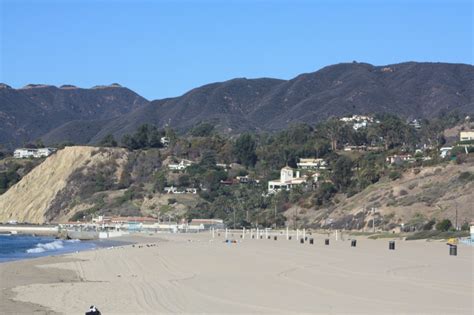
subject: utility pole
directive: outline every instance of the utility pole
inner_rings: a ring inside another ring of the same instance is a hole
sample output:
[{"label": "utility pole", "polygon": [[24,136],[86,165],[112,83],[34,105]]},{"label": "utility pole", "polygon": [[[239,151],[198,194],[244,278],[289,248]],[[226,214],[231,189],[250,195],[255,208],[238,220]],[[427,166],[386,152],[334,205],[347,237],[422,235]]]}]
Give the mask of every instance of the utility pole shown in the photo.
[{"label": "utility pole", "polygon": [[274,220],[275,230],[277,227],[277,223],[276,219],[277,215],[277,206],[275,202],[274,215]]},{"label": "utility pole", "polygon": [[458,230],[458,204],[456,200],[455,205],[455,211],[456,209],[455,216],[455,229]]},{"label": "utility pole", "polygon": [[233,211],[233,222],[234,220],[233,224],[233,228],[235,231],[236,227],[236,223],[235,220],[236,222],[235,208],[234,206]]}]

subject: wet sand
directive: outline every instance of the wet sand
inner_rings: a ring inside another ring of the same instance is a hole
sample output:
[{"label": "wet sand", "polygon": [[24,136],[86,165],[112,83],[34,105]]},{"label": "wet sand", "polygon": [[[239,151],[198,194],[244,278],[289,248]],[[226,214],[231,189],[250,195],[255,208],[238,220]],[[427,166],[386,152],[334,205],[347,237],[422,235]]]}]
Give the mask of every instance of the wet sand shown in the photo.
[{"label": "wet sand", "polygon": [[328,247],[324,245],[324,236],[317,236],[314,245],[302,244],[295,240],[289,241],[280,236],[278,240],[257,240],[236,238],[237,244],[223,243],[223,237],[212,239],[208,233],[197,235],[162,235],[157,238],[147,237],[134,238],[149,245],[130,245],[26,261],[0,264],[0,277],[2,288],[2,312],[11,313],[18,304],[25,313],[50,311],[68,314],[83,314],[91,304],[97,305],[103,314],[211,313],[330,314],[473,314],[473,260],[474,248],[459,244],[458,256],[449,256],[447,246],[441,242],[411,241],[397,241],[395,251],[388,251],[388,240],[370,240],[358,238],[357,248],[350,248],[350,241],[332,241]]}]

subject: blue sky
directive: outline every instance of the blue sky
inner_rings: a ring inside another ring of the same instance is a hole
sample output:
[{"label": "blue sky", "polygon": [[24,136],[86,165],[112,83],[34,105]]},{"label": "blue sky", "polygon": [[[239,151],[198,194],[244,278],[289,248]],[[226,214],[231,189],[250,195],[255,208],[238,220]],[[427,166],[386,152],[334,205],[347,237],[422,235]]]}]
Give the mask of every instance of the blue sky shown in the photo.
[{"label": "blue sky", "polygon": [[464,63],[473,64],[473,1],[469,0],[376,0],[346,1],[338,0],[316,1],[284,0],[262,1],[204,1],[136,1],[75,0],[52,1],[0,0],[0,81],[18,88],[29,83],[68,84],[86,87],[117,82],[132,89],[149,99],[177,96],[203,84],[239,77],[271,77],[289,79],[301,73],[315,71],[327,65],[355,60],[380,65],[408,61],[423,61]]}]

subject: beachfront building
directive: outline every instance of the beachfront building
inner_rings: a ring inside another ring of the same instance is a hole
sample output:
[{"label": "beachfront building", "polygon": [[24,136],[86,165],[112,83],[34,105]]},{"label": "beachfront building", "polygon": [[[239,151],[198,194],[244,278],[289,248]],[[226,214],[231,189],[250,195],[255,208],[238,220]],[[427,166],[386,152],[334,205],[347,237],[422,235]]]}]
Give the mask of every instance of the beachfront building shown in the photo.
[{"label": "beachfront building", "polygon": [[19,148],[14,151],[14,158],[20,159],[25,158],[38,158],[47,157],[56,151],[56,148],[41,148],[37,149],[27,148]]},{"label": "beachfront building", "polygon": [[324,159],[318,158],[301,158],[297,164],[297,168],[305,170],[312,169],[326,169],[327,165],[327,163]]},{"label": "beachfront building", "polygon": [[192,219],[190,223],[189,224],[189,229],[196,229],[201,230],[214,228],[215,229],[224,229],[225,227],[223,220],[219,219]]},{"label": "beachfront building", "polygon": [[287,167],[282,168],[280,174],[280,180],[273,180],[268,182],[268,193],[271,194],[283,190],[290,190],[291,188],[305,184],[307,180],[305,177],[300,177],[300,172],[296,170],[296,175],[294,171],[291,167],[285,166]]},{"label": "beachfront building", "polygon": [[474,139],[474,131],[461,131],[460,134],[460,141],[473,141]]},{"label": "beachfront building", "polygon": [[179,171],[184,170],[188,167],[192,165],[192,162],[188,160],[184,160],[184,159],[177,164],[169,164],[168,167],[171,170],[177,170]]}]

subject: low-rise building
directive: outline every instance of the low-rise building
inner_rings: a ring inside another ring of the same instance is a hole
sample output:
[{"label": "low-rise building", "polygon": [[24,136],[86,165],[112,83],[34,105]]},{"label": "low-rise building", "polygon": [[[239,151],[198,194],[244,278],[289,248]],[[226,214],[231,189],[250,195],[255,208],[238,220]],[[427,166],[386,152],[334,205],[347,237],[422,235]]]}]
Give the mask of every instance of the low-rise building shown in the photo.
[{"label": "low-rise building", "polygon": [[177,164],[169,164],[168,167],[171,170],[184,170],[188,167],[192,165],[192,162],[187,160],[182,160]]},{"label": "low-rise building", "polygon": [[367,127],[369,124],[374,122],[374,121],[373,117],[361,115],[352,115],[354,116],[340,118],[340,121],[347,123],[351,123],[354,130],[358,130],[358,129]]},{"label": "low-rise building", "polygon": [[386,161],[390,164],[399,164],[405,162],[410,162],[414,161],[414,158],[409,154],[401,154],[399,155],[395,155],[387,156]]},{"label": "low-rise building", "polygon": [[180,188],[172,186],[170,187],[166,187],[164,188],[164,192],[168,194],[186,194],[188,193],[193,194],[197,194],[197,188]]},{"label": "low-rise building", "polygon": [[192,228],[205,229],[212,229],[210,228],[219,229],[224,229],[225,227],[223,220],[219,219],[192,219],[190,223],[189,224],[189,228],[194,229]]},{"label": "low-rise building", "polygon": [[280,174],[280,180],[273,180],[268,182],[268,193],[271,194],[283,190],[290,190],[291,188],[305,184],[307,182],[307,178],[303,177],[300,177],[300,173],[298,170],[294,175],[294,171],[291,167],[285,166],[287,167],[282,168]]},{"label": "low-rise building", "polygon": [[446,158],[450,153],[453,148],[454,147],[444,147],[440,148],[440,157],[442,158]]},{"label": "low-rise building", "polygon": [[460,141],[473,141],[474,139],[474,131],[461,131],[460,134]]},{"label": "low-rise building", "polygon": [[58,149],[54,148],[40,148],[36,149],[28,148],[19,148],[14,151],[14,158],[38,158],[47,157],[53,153]]},{"label": "low-rise building", "polygon": [[297,168],[305,170],[310,169],[326,169],[327,165],[327,163],[324,159],[318,158],[301,158],[297,164]]},{"label": "low-rise building", "polygon": [[170,138],[168,137],[162,137],[160,138],[160,142],[164,147],[168,147],[170,143]]}]

